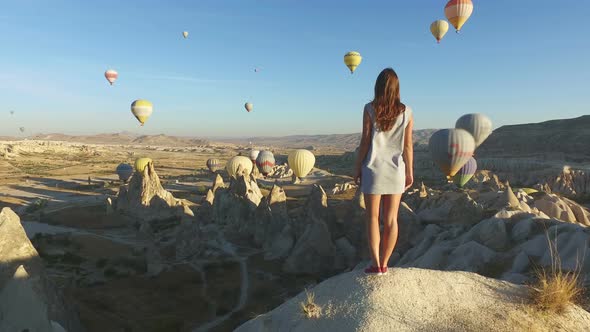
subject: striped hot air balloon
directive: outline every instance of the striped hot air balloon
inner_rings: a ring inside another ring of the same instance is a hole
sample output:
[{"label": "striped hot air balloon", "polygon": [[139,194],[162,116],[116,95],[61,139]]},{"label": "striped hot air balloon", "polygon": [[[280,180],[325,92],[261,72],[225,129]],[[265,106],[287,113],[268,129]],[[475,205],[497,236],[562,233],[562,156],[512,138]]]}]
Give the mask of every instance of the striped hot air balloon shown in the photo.
[{"label": "striped hot air balloon", "polygon": [[475,142],[472,135],[464,129],[443,129],[434,133],[429,140],[429,149],[434,162],[438,165],[441,170],[449,179],[457,173],[473,155],[475,148]]},{"label": "striped hot air balloon", "polygon": [[296,177],[301,178],[307,176],[314,166],[315,162],[315,157],[312,152],[304,149],[299,149],[291,152],[288,156],[288,165],[293,171]]},{"label": "striped hot air balloon", "polygon": [[450,0],[446,5],[445,10],[445,14],[448,20],[456,29],[457,33],[461,30],[462,27],[472,14],[473,10],[473,4],[471,0]]},{"label": "striped hot air balloon", "polygon": [[219,159],[213,158],[211,158],[207,160],[206,164],[209,170],[213,173],[215,173],[223,168]]},{"label": "striped hot air balloon", "polygon": [[275,159],[273,153],[270,151],[261,151],[258,155],[256,161],[256,165],[260,171],[264,176],[267,176],[271,171],[272,173],[273,168],[275,165]]},{"label": "striped hot air balloon", "polygon": [[133,168],[131,165],[124,163],[117,165],[116,172],[120,180],[126,183],[133,173]]},{"label": "striped hot air balloon", "polygon": [[131,105],[131,111],[141,124],[142,127],[151,115],[153,111],[153,108],[152,103],[146,100],[135,100]]},{"label": "striped hot air balloon", "polygon": [[148,164],[152,162],[153,161],[149,158],[143,157],[145,158],[140,158],[136,159],[134,166],[135,170],[139,173],[142,173]]},{"label": "striped hot air balloon", "polygon": [[460,117],[457,121],[455,127],[466,130],[474,137],[475,143],[476,148],[480,146],[487,138],[492,132],[492,123],[490,119],[486,116],[482,114],[476,113],[471,114],[467,114]]},{"label": "striped hot air balloon", "polygon": [[344,57],[344,62],[345,64],[349,69],[352,75],[356,69],[360,64],[362,61],[362,57],[359,52],[352,51],[347,53],[346,53]]},{"label": "striped hot air balloon", "polygon": [[[228,161],[226,165],[226,170],[231,178],[236,178],[240,175],[247,176],[252,172],[253,164],[249,158],[244,156],[235,156]],[[238,175],[238,170],[241,165],[242,173]]]},{"label": "striped hot air balloon", "polygon": [[117,80],[118,76],[118,72],[112,69],[108,69],[110,70],[105,71],[104,75],[107,80],[110,84],[111,86]]},{"label": "striped hot air balloon", "polygon": [[477,163],[476,161],[472,156],[467,162],[458,172],[453,178],[454,183],[461,188],[464,187],[467,182],[472,178],[475,173],[477,169]]}]

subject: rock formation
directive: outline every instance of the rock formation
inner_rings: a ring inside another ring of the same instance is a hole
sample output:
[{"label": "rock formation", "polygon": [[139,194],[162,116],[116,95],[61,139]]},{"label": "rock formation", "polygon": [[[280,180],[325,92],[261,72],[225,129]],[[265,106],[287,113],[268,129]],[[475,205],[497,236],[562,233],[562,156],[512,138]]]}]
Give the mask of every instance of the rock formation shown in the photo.
[{"label": "rock formation", "polygon": [[303,331],[307,332],[322,331],[405,331],[545,331],[565,330],[570,331],[581,331],[590,326],[590,314],[574,304],[563,316],[555,315],[544,319],[526,306],[526,292],[524,287],[484,277],[469,272],[446,272],[430,270],[396,268],[386,275],[377,277],[366,277],[361,270],[341,274],[325,281],[310,290],[314,295],[314,302],[320,314],[318,318],[307,318],[303,313],[301,304],[307,302],[305,291],[267,314],[260,315],[236,329],[237,332],[262,331]]},{"label": "rock formation", "polygon": [[53,320],[55,326],[59,325],[71,332],[83,331],[77,313],[72,307],[62,296],[51,282],[46,278],[43,263],[37,252],[29,240],[21,225],[19,217],[9,208],[3,208],[0,213],[0,319],[0,331],[22,331],[27,329],[31,331],[52,331],[49,327]]},{"label": "rock formation", "polygon": [[128,186],[121,186],[116,200],[115,207],[117,211],[135,217],[141,225],[149,225],[149,223],[160,220],[179,219],[190,219],[195,216],[188,206],[184,201],[177,199],[169,192],[164,189],[154,168],[153,163],[149,162],[142,172],[135,172],[130,181]]}]

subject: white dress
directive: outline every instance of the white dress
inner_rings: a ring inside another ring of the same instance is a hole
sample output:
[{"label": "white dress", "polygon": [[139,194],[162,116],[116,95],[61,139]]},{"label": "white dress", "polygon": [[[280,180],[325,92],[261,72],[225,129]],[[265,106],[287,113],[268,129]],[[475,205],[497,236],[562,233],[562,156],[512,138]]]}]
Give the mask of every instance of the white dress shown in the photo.
[{"label": "white dress", "polygon": [[367,155],[362,164],[361,175],[361,192],[365,194],[402,194],[405,190],[405,164],[402,156],[404,148],[404,144],[405,130],[412,116],[412,109],[407,105],[404,112],[397,117],[393,126],[389,131],[379,131],[376,126],[374,109],[371,103],[365,105],[365,109],[368,113],[372,122],[371,144]]}]

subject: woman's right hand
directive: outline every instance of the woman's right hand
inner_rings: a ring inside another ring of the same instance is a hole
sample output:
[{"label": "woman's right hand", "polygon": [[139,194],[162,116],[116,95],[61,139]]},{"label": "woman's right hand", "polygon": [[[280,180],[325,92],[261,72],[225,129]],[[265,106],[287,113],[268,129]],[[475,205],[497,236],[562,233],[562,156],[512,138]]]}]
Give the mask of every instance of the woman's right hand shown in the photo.
[{"label": "woman's right hand", "polygon": [[355,170],[354,177],[354,182],[355,184],[360,185],[361,179],[361,172],[360,168],[356,168]]}]

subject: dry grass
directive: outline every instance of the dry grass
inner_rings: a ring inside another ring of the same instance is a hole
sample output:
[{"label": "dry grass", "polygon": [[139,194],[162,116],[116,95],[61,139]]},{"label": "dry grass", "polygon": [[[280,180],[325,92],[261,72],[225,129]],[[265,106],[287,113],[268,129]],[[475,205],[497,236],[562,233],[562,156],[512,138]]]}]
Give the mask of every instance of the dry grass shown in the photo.
[{"label": "dry grass", "polygon": [[315,294],[312,292],[308,292],[306,289],[306,301],[300,303],[301,309],[304,316],[309,319],[317,319],[321,317],[322,313],[322,308],[318,305],[315,302]]},{"label": "dry grass", "polygon": [[[537,268],[535,271],[537,282],[528,286],[531,301],[534,307],[540,311],[559,314],[565,311],[568,306],[577,302],[583,293],[583,289],[580,280],[580,273],[579,262],[573,271],[565,271],[562,269],[560,256],[559,256],[556,243],[552,242],[547,235],[551,258],[551,266],[548,268]],[[577,262],[581,261],[578,258]]]}]

